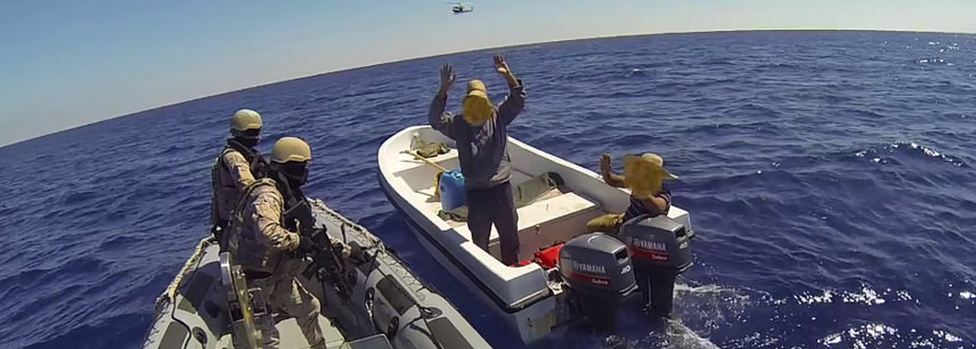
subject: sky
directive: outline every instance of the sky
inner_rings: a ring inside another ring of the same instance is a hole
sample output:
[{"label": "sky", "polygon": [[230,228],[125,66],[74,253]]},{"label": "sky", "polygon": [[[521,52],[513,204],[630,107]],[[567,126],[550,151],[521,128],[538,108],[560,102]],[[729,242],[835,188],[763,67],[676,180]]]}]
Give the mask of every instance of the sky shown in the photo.
[{"label": "sky", "polygon": [[463,2],[474,7],[474,12],[456,16],[450,13],[451,3],[446,0],[299,0],[277,1],[260,0],[160,1],[104,0],[91,1],[4,0],[0,4],[0,146],[118,116],[201,97],[316,74],[374,64],[482,48],[590,37],[675,32],[756,29],[878,29],[976,33],[975,0],[602,0],[484,0]]}]

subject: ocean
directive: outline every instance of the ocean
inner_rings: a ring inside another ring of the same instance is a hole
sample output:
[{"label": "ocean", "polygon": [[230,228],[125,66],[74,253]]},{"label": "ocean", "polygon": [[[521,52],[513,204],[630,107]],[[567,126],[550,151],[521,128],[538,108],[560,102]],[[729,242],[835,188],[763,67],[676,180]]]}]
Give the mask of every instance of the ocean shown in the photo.
[{"label": "ocean", "polygon": [[426,123],[427,107],[437,88],[439,66],[450,61],[460,75],[448,105],[457,110],[466,79],[483,78],[496,101],[504,97],[504,82],[492,69],[492,53],[503,53],[527,88],[527,107],[510,127],[511,136],[593,170],[598,168],[600,154],[621,155],[649,151],[663,155],[666,167],[682,179],[673,185],[674,204],[689,211],[698,236],[692,245],[696,265],[678,280],[675,310],[686,333],[665,335],[648,330],[636,315],[612,336],[567,331],[541,347],[564,348],[976,348],[976,85],[976,36],[960,34],[833,31],[760,31],[636,36],[529,45],[419,59],[314,76],[209,97],[116,118],[0,148],[0,342],[0,348],[139,348],[149,325],[154,302],[209,228],[210,168],[228,133],[228,117],[240,107],[260,110],[266,124],[260,149],[267,154],[276,139],[288,135],[305,138],[314,149],[308,193],[367,227],[400,252],[418,274],[443,292],[497,348],[519,348],[493,315],[427,254],[385,197],[377,181],[376,150],[383,140],[406,126]]}]

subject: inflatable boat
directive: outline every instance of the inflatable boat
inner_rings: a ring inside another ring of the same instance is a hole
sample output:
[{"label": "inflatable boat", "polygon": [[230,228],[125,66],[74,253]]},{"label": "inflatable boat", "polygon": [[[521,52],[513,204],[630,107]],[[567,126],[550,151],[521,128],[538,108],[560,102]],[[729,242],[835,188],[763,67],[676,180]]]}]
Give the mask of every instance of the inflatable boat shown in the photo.
[{"label": "inflatable boat", "polygon": [[[353,256],[343,261],[340,276],[309,268],[312,272],[303,274],[299,281],[323,304],[319,321],[329,348],[382,349],[491,348],[487,342],[445,298],[418,278],[396,254],[369,231],[332,210],[319,200],[309,200],[317,226],[324,227],[326,233],[352,247]],[[253,308],[248,301],[242,272],[227,253],[220,253],[216,241],[209,237],[202,240],[181,271],[157,300],[153,320],[141,348],[147,349],[216,348],[253,348],[259,343],[260,333],[255,331]],[[274,320],[280,333],[280,348],[308,348],[307,343],[294,319],[277,316]]]},{"label": "inflatable boat", "polygon": [[492,228],[488,252],[474,245],[464,218],[463,176],[458,170],[458,154],[453,141],[428,125],[407,127],[388,138],[378,150],[378,179],[389,201],[403,214],[422,245],[448,270],[501,315],[526,344],[546,337],[558,326],[579,321],[604,322],[611,304],[622,304],[637,296],[657,314],[666,317],[670,315],[675,277],[692,266],[689,242],[694,235],[688,212],[672,205],[667,216],[636,217],[622,226],[619,234],[587,233],[587,221],[604,214],[624,212],[629,203],[629,190],[608,186],[596,173],[542,151],[510,137],[508,146],[513,172],[511,182],[515,190],[520,246],[519,256],[523,261],[515,265],[505,265],[500,260],[497,230]]}]

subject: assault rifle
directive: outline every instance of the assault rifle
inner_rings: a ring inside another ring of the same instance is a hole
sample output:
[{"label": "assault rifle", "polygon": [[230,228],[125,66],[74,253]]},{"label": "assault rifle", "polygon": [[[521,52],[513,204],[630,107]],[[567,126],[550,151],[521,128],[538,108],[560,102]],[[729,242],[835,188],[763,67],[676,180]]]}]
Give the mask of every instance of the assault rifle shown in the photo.
[{"label": "assault rifle", "polygon": [[333,288],[344,302],[350,299],[352,291],[346,265],[341,257],[343,248],[342,244],[333,244],[329,238],[324,227],[316,227],[310,204],[303,198],[286,213],[286,221],[295,223],[302,239],[310,238],[316,247],[309,255],[313,262],[302,274],[308,278],[314,275],[318,276],[325,290],[327,281],[331,282]]}]

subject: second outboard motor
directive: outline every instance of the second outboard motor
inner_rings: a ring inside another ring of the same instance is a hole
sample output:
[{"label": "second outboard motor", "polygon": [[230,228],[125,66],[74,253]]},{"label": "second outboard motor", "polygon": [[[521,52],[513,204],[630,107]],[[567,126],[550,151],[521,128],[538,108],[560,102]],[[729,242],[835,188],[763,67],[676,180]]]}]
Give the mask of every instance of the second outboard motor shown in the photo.
[{"label": "second outboard motor", "polygon": [[625,222],[620,229],[620,238],[628,247],[632,256],[638,285],[642,294],[641,300],[643,305],[650,303],[652,313],[657,316],[669,317],[673,309],[673,294],[675,278],[693,265],[690,247],[690,239],[695,235],[677,221],[663,215],[652,217],[642,215]]},{"label": "second outboard motor", "polygon": [[616,305],[620,304],[637,289],[633,268],[626,246],[617,239],[602,233],[592,233],[579,236],[566,243],[559,252],[559,271],[573,295],[578,305],[577,309],[595,325],[606,325],[613,326],[616,313]]}]

